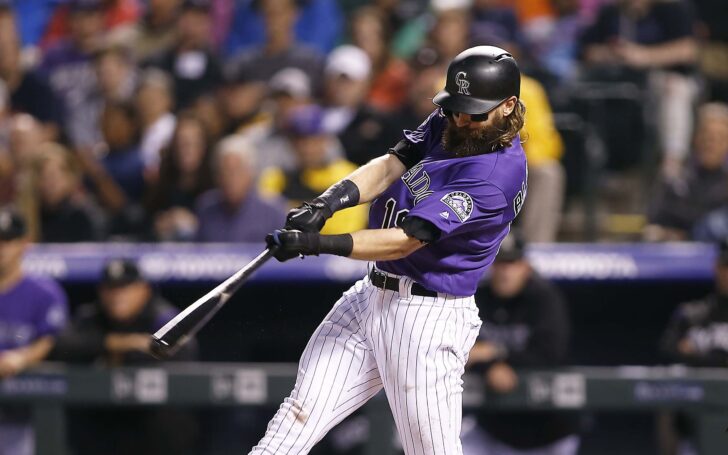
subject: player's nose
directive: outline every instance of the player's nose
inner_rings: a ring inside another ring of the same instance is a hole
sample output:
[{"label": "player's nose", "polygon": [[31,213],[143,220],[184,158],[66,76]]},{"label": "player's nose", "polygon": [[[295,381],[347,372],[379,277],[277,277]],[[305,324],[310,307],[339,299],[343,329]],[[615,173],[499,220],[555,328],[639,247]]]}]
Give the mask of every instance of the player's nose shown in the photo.
[{"label": "player's nose", "polygon": [[467,126],[471,123],[471,118],[469,114],[453,112],[452,117],[457,127],[462,127]]}]

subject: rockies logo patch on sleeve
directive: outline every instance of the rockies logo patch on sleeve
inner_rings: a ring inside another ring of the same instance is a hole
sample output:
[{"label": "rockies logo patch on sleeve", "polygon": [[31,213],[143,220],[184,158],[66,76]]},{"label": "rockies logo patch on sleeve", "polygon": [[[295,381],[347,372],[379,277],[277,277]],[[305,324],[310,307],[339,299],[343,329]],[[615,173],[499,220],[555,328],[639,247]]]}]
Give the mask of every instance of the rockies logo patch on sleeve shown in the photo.
[{"label": "rockies logo patch on sleeve", "polygon": [[457,191],[455,192],[451,192],[442,197],[441,201],[449,207],[454,212],[461,222],[465,222],[469,218],[472,213],[473,203],[471,196],[464,192]]}]

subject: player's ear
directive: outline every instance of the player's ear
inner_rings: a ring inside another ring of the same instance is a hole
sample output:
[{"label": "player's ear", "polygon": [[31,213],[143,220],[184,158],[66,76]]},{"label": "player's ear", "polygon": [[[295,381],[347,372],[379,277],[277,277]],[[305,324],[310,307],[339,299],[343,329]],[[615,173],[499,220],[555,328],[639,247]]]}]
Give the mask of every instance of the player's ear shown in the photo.
[{"label": "player's ear", "polygon": [[511,97],[507,99],[502,103],[501,107],[502,111],[501,111],[504,117],[510,115],[514,110],[519,99],[514,96],[511,96]]}]

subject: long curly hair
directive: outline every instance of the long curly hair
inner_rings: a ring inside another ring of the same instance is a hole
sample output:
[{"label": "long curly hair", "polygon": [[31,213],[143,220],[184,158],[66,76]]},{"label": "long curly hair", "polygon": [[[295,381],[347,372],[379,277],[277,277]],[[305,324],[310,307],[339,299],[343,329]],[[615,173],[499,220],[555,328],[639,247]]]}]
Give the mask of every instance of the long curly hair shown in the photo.
[{"label": "long curly hair", "polygon": [[494,145],[498,148],[510,147],[515,138],[524,126],[525,118],[526,108],[522,101],[518,100],[514,109],[509,116],[504,117],[505,123],[505,127],[501,135],[496,138]]}]

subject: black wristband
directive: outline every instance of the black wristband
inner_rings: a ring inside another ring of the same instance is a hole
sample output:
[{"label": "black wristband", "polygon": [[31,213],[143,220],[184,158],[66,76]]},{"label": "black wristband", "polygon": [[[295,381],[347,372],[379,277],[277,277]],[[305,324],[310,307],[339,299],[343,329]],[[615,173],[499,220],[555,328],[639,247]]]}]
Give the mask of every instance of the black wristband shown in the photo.
[{"label": "black wristband", "polygon": [[319,248],[320,253],[337,255],[346,257],[350,256],[353,250],[353,239],[351,234],[343,234],[339,235],[320,235],[319,238],[320,239]]},{"label": "black wristband", "polygon": [[345,179],[331,186],[322,194],[310,203],[319,208],[323,207],[329,210],[328,218],[334,213],[342,209],[355,206],[359,204],[360,196],[359,188],[351,180]]}]

